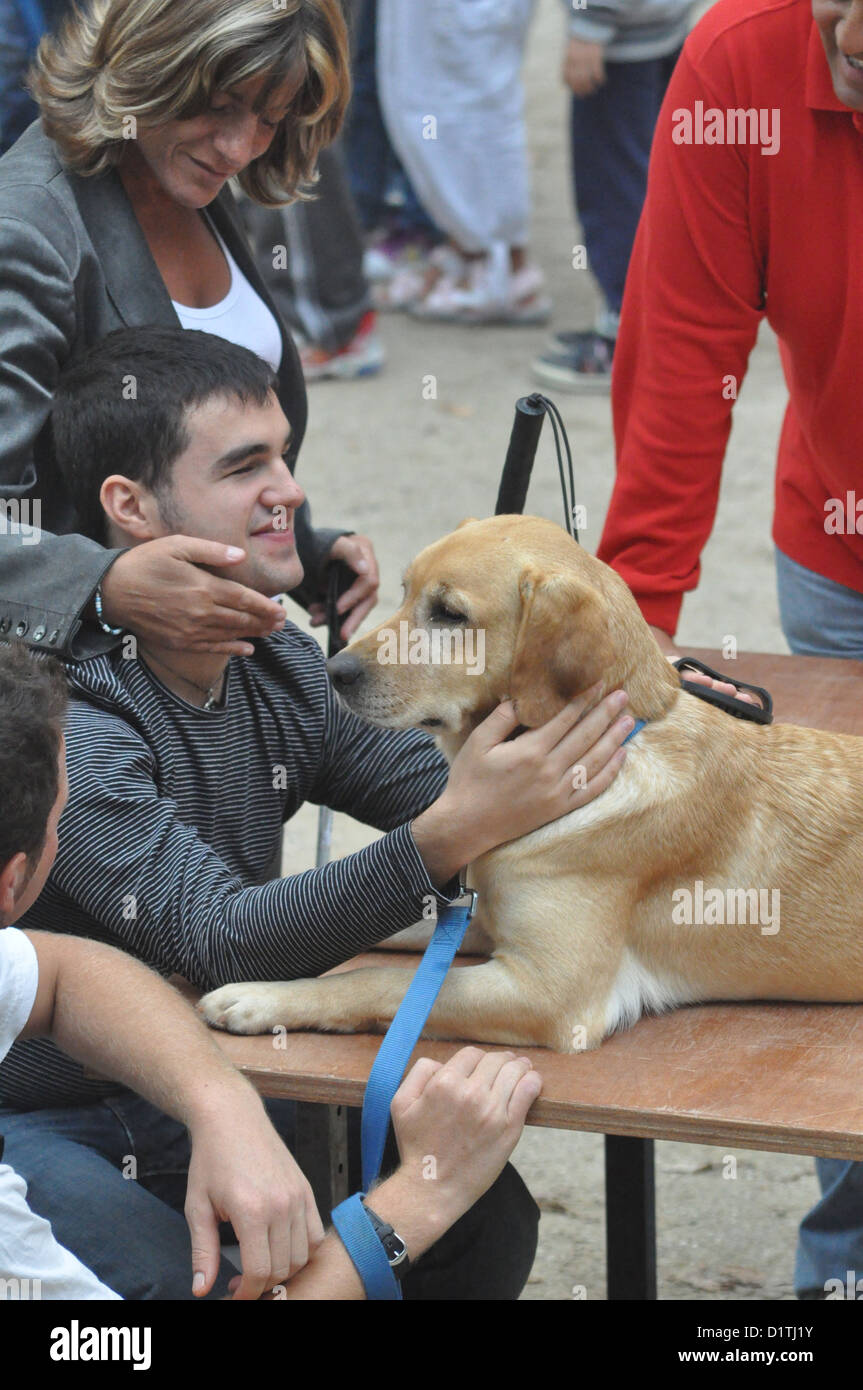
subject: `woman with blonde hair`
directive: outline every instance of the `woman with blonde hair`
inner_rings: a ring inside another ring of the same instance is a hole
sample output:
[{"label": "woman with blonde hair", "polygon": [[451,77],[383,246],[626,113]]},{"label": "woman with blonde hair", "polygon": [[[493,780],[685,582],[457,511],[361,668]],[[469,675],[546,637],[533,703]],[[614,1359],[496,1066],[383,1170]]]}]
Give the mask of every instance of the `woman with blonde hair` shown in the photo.
[{"label": "woman with blonde hair", "polygon": [[[227,577],[244,552],[188,536],[171,536],[120,554],[75,534],[76,518],[63,481],[53,466],[45,425],[55,385],[65,365],[116,328],[154,323],[200,329],[248,346],[278,369],[278,397],[293,430],[285,462],[293,468],[306,425],[306,396],[296,350],[253,263],[228,185],[233,177],[256,202],[272,207],[302,196],[314,178],[317,155],[339,131],[350,91],[347,37],[339,0],[93,0],[88,9],[73,10],[57,37],[42,40],[29,82],[41,115],[0,162],[0,522],[0,633],[78,660],[109,649],[124,630],[187,649],[251,654],[250,638],[271,634],[285,623],[282,608]],[[312,530],[307,505],[296,516],[296,543],[306,576],[300,596],[318,622],[327,564],[341,559],[356,579],[339,604],[349,636],[376,601],[377,568],[370,540],[339,530]],[[118,363],[118,390],[136,391]]]}]

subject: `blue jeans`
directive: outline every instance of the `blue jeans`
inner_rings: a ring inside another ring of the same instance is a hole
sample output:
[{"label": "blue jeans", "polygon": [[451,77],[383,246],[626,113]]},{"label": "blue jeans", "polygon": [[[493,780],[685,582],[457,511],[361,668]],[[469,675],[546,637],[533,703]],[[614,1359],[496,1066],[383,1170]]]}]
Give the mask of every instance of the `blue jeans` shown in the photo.
[{"label": "blue jeans", "polygon": [[[185,1128],[131,1092],[122,1092],[96,1104],[22,1112],[0,1109],[0,1130],[5,1138],[4,1159],[27,1181],[29,1206],[51,1223],[56,1238],[111,1288],[128,1300],[191,1299],[192,1268],[189,1232],[183,1214],[190,1147]],[[210,1299],[224,1296],[236,1270],[224,1258]]]},{"label": "blue jeans", "polygon": [[670,77],[680,50],[668,56],[643,62],[606,62],[606,81],[590,96],[571,98],[571,160],[576,205],[584,236],[588,262],[611,312],[619,315],[630,255],[645,196],[649,156],[655,125]]},{"label": "blue jeans", "polygon": [[[823,1197],[801,1222],[795,1269],[795,1288],[798,1296],[823,1296],[826,1280],[839,1277],[845,1284],[847,1270],[855,1271],[855,1280],[863,1275],[863,1162],[819,1158],[814,1161]],[[863,594],[823,577],[793,561],[777,549],[776,554],[778,596],[783,630],[793,653],[863,660]]]},{"label": "blue jeans", "polygon": [[353,92],[347,116],[344,139],[348,179],[363,228],[367,232],[375,230],[383,221],[388,210],[387,195],[393,191],[398,194],[400,206],[394,229],[408,233],[424,233],[438,239],[441,234],[420,203],[412,186],[393,149],[383,120],[377,93],[376,29],[377,21],[377,0],[359,0],[353,61]]},{"label": "blue jeans", "polygon": [[16,0],[0,0],[0,155],[9,149],[38,114],[36,106],[24,88],[24,78],[34,52],[34,46],[18,4]]},{"label": "blue jeans", "polygon": [[[130,1091],[122,1091],[96,1104],[25,1112],[0,1108],[0,1131],[5,1137],[4,1159],[27,1181],[30,1208],[51,1222],[56,1238],[113,1290],[131,1300],[190,1300],[192,1275],[189,1232],[183,1215],[190,1148],[185,1128]],[[536,1251],[539,1210],[516,1170],[508,1163],[492,1187],[427,1253],[403,1281],[404,1298],[412,1300],[516,1300],[528,1277]],[[296,1105],[289,1101],[268,1101],[270,1119],[290,1149],[295,1139]],[[236,1268],[223,1258],[210,1299],[223,1297]],[[398,1157],[390,1136],[383,1172],[394,1167]]]}]

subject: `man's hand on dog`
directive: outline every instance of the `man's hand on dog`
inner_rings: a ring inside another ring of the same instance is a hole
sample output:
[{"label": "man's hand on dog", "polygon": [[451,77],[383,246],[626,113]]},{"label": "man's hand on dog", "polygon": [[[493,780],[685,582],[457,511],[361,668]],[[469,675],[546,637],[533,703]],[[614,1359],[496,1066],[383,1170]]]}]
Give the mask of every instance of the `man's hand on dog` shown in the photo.
[{"label": "man's hand on dog", "polygon": [[624,741],[635,725],[632,717],[623,713],[628,700],[625,691],[613,691],[592,709],[600,688],[599,683],[573,700],[545,724],[507,742],[520,723],[515,703],[505,700],[473,732],[452,762],[447,786],[437,801],[412,823],[412,833],[433,882],[442,887],[463,866],[496,846],[521,837],[591,801],[610,785],[625,759]]}]

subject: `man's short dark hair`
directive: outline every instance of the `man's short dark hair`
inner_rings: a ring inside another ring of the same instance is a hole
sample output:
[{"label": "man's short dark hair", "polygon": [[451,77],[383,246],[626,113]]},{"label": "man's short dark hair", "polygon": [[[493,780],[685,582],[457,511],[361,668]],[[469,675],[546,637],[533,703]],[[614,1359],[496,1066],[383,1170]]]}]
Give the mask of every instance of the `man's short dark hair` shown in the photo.
[{"label": "man's short dark hair", "polygon": [[59,791],[59,754],[67,696],[63,667],[56,659],[34,654],[20,644],[0,644],[0,871],[16,854],[25,853],[33,869],[45,843],[48,818]]},{"label": "man's short dark hair", "polygon": [[107,477],[116,472],[142,484],[157,495],[169,491],[173,464],[191,443],[185,425],[187,412],[214,397],[236,398],[244,404],[265,405],[277,382],[273,369],[251,351],[210,333],[180,328],[147,326],[120,329],[106,336],[62,375],[56,391],[50,419],[54,456],[77,511],[83,533],[100,542],[105,540],[105,518],[99,499],[100,486]]}]

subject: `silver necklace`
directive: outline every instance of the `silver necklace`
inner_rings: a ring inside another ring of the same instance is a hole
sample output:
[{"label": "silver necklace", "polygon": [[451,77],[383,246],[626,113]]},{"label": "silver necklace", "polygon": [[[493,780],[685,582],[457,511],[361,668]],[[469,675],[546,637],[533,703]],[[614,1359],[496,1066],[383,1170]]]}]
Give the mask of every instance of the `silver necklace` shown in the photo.
[{"label": "silver necklace", "polygon": [[[177,671],[160,659],[155,659],[155,665],[159,665],[175,677],[205,696],[204,704],[200,707],[207,711],[211,710],[216,706],[218,695],[218,688],[222,680],[221,676],[210,687],[204,687]],[[148,653],[146,658],[152,663],[154,658]]]}]

